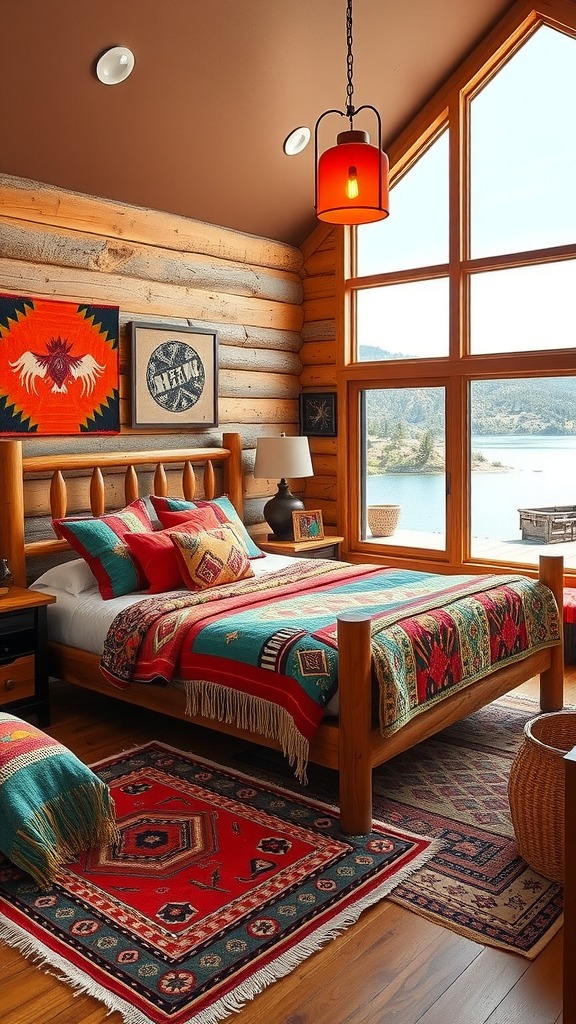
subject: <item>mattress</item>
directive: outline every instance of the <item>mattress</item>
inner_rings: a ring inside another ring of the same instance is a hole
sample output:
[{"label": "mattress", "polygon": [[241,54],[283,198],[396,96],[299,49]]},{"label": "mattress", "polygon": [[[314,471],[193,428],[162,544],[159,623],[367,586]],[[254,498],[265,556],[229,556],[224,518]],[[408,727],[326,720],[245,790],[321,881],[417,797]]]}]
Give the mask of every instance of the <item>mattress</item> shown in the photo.
[{"label": "mattress", "polygon": [[[46,572],[31,585],[30,589],[53,594],[57,603],[47,606],[49,641],[80,649],[101,657],[108,631],[117,614],[147,597],[144,591],[103,601],[95,580],[86,563],[81,559],[66,562]],[[290,564],[292,557],[271,553],[250,561],[255,575],[276,571]],[[338,695],[336,693],[324,711],[328,716],[338,715]]]},{"label": "mattress", "polygon": [[[105,639],[109,628],[118,613],[147,597],[144,591],[103,601],[93,576],[82,559],[67,562],[50,570],[32,584],[30,589],[53,594],[57,598],[56,603],[48,606],[48,636],[50,641],[81,649],[96,655],[102,655]],[[253,559],[251,565],[255,575],[274,571],[287,565],[292,560],[287,556],[267,553],[263,558]]]}]

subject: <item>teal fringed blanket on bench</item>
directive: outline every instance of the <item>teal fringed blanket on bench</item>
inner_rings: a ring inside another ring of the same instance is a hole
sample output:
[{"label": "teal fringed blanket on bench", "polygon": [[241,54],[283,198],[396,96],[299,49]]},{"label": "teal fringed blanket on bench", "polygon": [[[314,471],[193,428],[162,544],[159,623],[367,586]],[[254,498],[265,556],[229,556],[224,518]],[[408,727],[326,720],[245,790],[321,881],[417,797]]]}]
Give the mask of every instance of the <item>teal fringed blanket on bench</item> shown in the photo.
[{"label": "teal fringed blanket on bench", "polygon": [[74,859],[81,850],[114,842],[117,837],[114,805],[107,786],[67,748],[32,725],[10,714],[0,712],[0,849],[12,862],[31,875],[40,886],[45,887],[56,878],[63,864]]}]

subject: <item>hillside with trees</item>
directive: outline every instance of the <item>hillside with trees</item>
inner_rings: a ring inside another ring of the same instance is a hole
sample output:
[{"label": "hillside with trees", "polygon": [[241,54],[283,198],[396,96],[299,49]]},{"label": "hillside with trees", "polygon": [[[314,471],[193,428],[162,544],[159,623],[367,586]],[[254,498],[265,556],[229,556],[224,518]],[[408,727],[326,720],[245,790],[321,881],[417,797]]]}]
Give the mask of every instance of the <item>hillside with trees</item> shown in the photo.
[{"label": "hillside with trees", "polygon": [[[442,472],[444,467],[444,419],[443,394],[440,388],[392,388],[366,391],[367,457],[367,471],[371,473],[394,472]],[[471,432],[473,436],[516,435],[573,435],[576,431],[576,381],[574,377],[512,380],[483,380],[472,383],[471,418]],[[363,361],[399,358],[373,346],[360,346],[360,356]],[[482,455],[473,452],[473,469],[506,469],[501,464],[488,462]]]}]

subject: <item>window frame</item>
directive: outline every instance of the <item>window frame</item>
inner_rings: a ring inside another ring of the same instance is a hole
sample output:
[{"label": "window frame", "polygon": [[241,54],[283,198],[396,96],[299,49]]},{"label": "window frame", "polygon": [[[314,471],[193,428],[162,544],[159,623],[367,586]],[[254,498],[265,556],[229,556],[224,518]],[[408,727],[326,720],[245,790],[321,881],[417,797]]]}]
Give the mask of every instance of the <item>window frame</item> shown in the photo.
[{"label": "window frame", "polygon": [[[339,443],[348,472],[338,477],[338,501],[348,527],[348,556],[356,561],[369,555],[372,562],[440,570],[502,570],[503,564],[471,557],[467,526],[470,518],[469,436],[469,396],[471,380],[575,375],[576,371],[576,348],[472,355],[470,351],[469,281],[476,273],[576,258],[576,244],[469,259],[469,124],[468,113],[471,100],[510,57],[543,24],[576,38],[576,4],[572,10],[561,0],[554,0],[545,10],[519,0],[389,148],[392,187],[410,169],[426,148],[446,129],[449,134],[449,263],[360,277],[356,276],[356,228],[346,228],[336,231],[337,371],[340,418]],[[446,393],[446,547],[444,551],[404,548],[361,540],[361,512],[360,391],[385,386],[414,387],[442,384]],[[355,361],[355,298],[358,290],[448,275],[450,291],[449,326],[449,351],[447,356],[378,362]],[[506,563],[530,576],[532,567]]]}]

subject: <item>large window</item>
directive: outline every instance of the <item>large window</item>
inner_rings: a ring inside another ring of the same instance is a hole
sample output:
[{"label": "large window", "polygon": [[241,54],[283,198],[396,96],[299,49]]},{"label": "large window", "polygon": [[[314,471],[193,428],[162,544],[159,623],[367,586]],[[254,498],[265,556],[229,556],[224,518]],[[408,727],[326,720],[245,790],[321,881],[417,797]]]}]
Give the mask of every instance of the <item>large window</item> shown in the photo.
[{"label": "large window", "polygon": [[[344,370],[351,442],[350,517],[358,551],[433,562],[535,565],[540,552],[562,553],[568,567],[576,570],[576,192],[573,181],[576,158],[576,38],[576,8],[573,23],[561,31],[535,12],[528,20],[519,10],[517,26],[510,17],[493,54],[482,47],[467,65],[467,80],[455,75],[437,102],[433,100],[391,154],[392,181],[389,219],[357,228],[346,278],[353,355]],[[388,535],[370,527],[371,507],[386,504],[401,506],[399,522]]]}]

